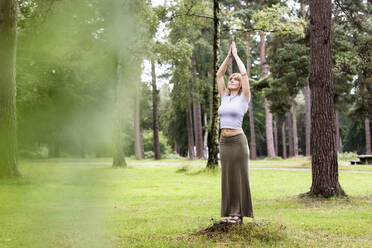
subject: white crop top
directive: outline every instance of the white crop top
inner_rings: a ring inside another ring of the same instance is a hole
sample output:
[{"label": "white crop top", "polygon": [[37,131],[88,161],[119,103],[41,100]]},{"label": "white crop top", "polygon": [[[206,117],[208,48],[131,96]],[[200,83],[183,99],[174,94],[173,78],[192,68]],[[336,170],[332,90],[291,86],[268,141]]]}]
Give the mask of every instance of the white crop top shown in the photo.
[{"label": "white crop top", "polygon": [[232,96],[228,95],[228,90],[221,98],[221,104],[218,110],[218,113],[220,117],[220,123],[221,128],[227,128],[231,129],[242,130],[242,124],[244,115],[248,109],[248,105],[251,98],[245,98],[243,94],[241,94],[236,96]]}]

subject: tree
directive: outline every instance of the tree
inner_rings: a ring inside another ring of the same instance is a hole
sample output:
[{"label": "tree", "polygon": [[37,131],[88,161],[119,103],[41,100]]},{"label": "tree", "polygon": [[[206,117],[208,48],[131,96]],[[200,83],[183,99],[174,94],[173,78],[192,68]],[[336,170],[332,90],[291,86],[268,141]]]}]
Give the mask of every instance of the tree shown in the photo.
[{"label": "tree", "polygon": [[140,115],[141,110],[140,108],[141,86],[138,82],[135,87],[136,87],[135,107],[134,129],[134,137],[135,157],[138,159],[144,159],[144,147],[142,133],[141,127],[140,122],[141,124]]},{"label": "tree", "polygon": [[[267,157],[275,157],[274,144],[272,124],[272,118],[273,120],[272,114],[269,109],[269,105],[267,100],[266,97],[264,101],[265,107],[265,114],[266,132]],[[265,46],[266,42],[265,41],[265,35],[262,31],[260,34],[261,47],[260,45],[260,53],[261,73],[261,77],[265,78],[268,74],[268,64],[267,66],[265,55],[266,57]]]},{"label": "tree", "polygon": [[[342,28],[341,31],[347,30],[346,42],[338,42],[342,44],[347,43],[351,38],[353,45],[351,51],[355,50],[357,56],[345,56],[349,66],[346,71],[350,71],[356,64],[358,74],[353,86],[355,90],[352,109],[348,115],[352,117],[364,118],[365,140],[365,149],[366,153],[371,153],[369,120],[372,115],[372,102],[371,98],[372,78],[372,34],[371,36],[372,29],[370,13],[371,9],[370,1],[366,2],[361,0],[354,1],[348,0],[335,0],[335,22]],[[342,70],[339,70],[340,74],[342,75]],[[357,57],[357,61],[355,61],[355,57]]]},{"label": "tree", "polygon": [[218,70],[219,64],[219,57],[220,35],[220,9],[219,0],[214,0],[213,10],[214,22],[214,35],[213,46],[214,56],[213,63],[214,61],[213,68],[213,75],[212,106],[211,127],[211,131],[209,137],[209,151],[208,149],[209,154],[208,158],[207,167],[208,168],[212,169],[218,166],[218,160],[217,156],[218,152],[218,111],[219,103],[216,76]]},{"label": "tree", "polygon": [[312,122],[311,127],[312,139],[311,141],[313,154],[312,157],[312,185],[310,190],[307,194],[313,196],[320,196],[328,198],[334,196],[346,195],[338,180],[338,166],[335,139],[335,132],[334,95],[332,72],[331,41],[331,0],[310,0],[310,59],[311,67],[309,80],[311,91],[311,100],[312,104],[311,108]]},{"label": "tree", "polygon": [[155,61],[151,59],[151,68],[152,84],[151,82],[152,88],[152,96],[153,124],[153,129],[154,149],[155,159],[161,159],[160,147],[159,138],[159,116],[158,112],[159,92],[157,88],[156,81]]},{"label": "tree", "polygon": [[16,91],[15,70],[16,64],[17,16],[17,1],[13,0],[0,1],[0,55],[1,59],[0,66],[0,134],[0,177],[15,177],[20,175],[18,170],[16,154],[17,152],[16,129]]}]

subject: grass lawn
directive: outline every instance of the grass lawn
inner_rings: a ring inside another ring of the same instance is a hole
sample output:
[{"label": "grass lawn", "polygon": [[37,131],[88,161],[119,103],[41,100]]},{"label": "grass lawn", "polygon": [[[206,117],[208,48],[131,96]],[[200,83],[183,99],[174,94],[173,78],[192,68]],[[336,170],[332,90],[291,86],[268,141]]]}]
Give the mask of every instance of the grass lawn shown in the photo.
[{"label": "grass lawn", "polygon": [[[219,219],[220,203],[220,172],[202,172],[206,161],[168,160],[159,162],[150,160],[142,161],[129,160],[129,167],[125,169],[112,169],[108,160],[70,160],[23,161],[19,164],[23,179],[0,181],[0,247],[146,247],[347,247],[372,247],[372,173],[348,172],[340,171],[340,182],[349,197],[345,199],[303,199],[296,196],[309,190],[311,183],[311,171],[259,170],[251,170],[250,175],[255,217],[253,225],[251,219],[246,218],[243,226],[235,228],[227,234],[199,235],[198,232],[212,225],[213,220]],[[305,159],[280,161],[253,161],[251,167],[307,167]]]}]

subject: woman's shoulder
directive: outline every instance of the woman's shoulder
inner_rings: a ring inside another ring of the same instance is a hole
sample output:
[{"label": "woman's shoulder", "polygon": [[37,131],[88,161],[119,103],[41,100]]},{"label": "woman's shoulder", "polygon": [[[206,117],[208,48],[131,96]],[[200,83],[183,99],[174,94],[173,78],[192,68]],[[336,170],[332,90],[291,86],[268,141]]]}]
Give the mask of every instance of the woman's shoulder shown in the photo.
[{"label": "woman's shoulder", "polygon": [[246,98],[242,92],[240,95],[241,100],[245,103],[249,103],[250,101],[250,97]]}]

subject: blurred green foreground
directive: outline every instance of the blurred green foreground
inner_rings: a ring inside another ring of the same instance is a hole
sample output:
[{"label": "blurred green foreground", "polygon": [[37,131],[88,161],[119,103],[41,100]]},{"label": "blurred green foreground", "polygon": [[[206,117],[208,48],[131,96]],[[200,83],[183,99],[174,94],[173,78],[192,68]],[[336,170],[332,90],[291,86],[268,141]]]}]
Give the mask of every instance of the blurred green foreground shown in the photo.
[{"label": "blurred green foreground", "polygon": [[[210,172],[203,171],[205,161],[151,161],[128,161],[129,167],[124,170],[111,169],[111,162],[107,160],[57,161],[21,162],[20,169],[23,175],[22,179],[0,181],[0,247],[8,248],[13,247],[214,247],[218,246],[267,247],[372,247],[372,196],[370,192],[372,177],[372,173],[352,172],[340,172],[340,181],[346,191],[350,195],[348,199],[304,199],[296,197],[309,189],[311,182],[311,171],[297,171],[250,169],[250,176],[256,222],[265,224],[258,237],[250,237],[241,234],[221,236],[216,239],[205,236],[195,236],[194,233],[211,225],[211,218],[219,220],[220,194],[220,171]],[[302,161],[273,161],[275,167],[287,167],[286,163],[301,166]],[[254,161],[252,167],[264,167],[265,161]],[[285,229],[276,230],[278,223]],[[245,224],[253,220],[246,218]]]}]

